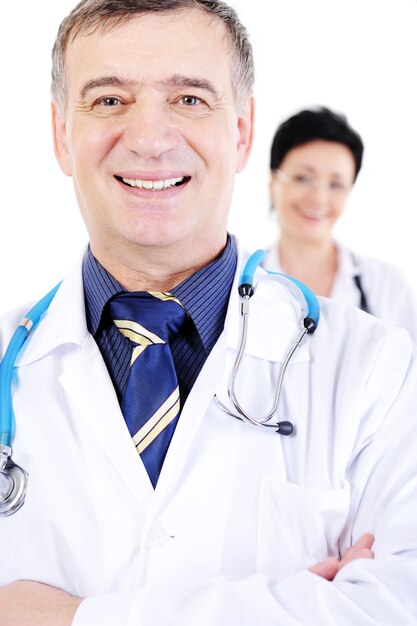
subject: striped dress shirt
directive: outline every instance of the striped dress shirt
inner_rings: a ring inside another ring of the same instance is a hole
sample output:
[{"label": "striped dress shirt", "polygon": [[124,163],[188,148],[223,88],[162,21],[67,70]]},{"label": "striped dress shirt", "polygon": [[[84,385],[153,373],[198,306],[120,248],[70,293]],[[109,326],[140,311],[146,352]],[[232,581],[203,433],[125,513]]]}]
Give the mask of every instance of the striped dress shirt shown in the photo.
[{"label": "striped dress shirt", "polygon": [[[174,342],[171,349],[179,383],[181,406],[183,405],[210,352],[223,330],[226,313],[237,262],[236,244],[233,237],[228,236],[226,247],[219,257],[190,276],[171,291],[182,303],[186,309],[189,317],[183,332]],[[131,352],[122,335],[112,321],[108,313],[107,304],[114,295],[126,291],[103,267],[88,248],[85,255],[82,268],[87,324],[88,330],[93,336],[100,350],[114,385],[120,403],[121,402],[129,373]]]}]

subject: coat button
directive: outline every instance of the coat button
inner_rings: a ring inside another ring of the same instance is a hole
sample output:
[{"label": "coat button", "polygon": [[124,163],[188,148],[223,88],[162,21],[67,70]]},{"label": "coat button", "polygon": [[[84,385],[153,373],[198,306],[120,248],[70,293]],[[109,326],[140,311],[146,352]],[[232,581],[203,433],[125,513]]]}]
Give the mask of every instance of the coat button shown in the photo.
[{"label": "coat button", "polygon": [[167,542],[170,537],[166,531],[159,525],[154,525],[150,532],[150,539],[149,544],[154,547],[161,547]]}]

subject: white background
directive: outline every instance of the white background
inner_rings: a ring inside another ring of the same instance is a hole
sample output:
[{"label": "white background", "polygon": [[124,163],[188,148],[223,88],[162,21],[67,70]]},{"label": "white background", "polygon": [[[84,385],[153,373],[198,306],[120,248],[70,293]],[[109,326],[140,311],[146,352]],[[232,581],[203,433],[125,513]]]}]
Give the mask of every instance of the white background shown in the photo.
[{"label": "white background", "polygon": [[[338,237],[358,251],[385,259],[402,267],[416,290],[415,263],[415,214],[417,210],[417,160],[415,149],[417,134],[417,93],[416,86],[417,48],[417,1],[411,0],[231,0],[250,32],[255,53],[257,116],[255,145],[250,165],[238,176],[229,229],[239,234],[251,250],[270,244],[276,235],[276,224],[270,215],[267,189],[269,148],[276,126],[287,116],[305,106],[323,104],[346,113],[353,126],[362,134],[365,145],[364,165],[346,212],[338,227]],[[0,313],[24,301],[38,298],[67,272],[86,244],[86,234],[74,200],[71,181],[60,172],[53,155],[49,119],[49,86],[50,52],[59,22],[75,4],[73,0],[22,1],[2,3],[0,28],[1,90],[0,104],[1,136],[0,198],[1,224],[0,264],[1,270]]]}]

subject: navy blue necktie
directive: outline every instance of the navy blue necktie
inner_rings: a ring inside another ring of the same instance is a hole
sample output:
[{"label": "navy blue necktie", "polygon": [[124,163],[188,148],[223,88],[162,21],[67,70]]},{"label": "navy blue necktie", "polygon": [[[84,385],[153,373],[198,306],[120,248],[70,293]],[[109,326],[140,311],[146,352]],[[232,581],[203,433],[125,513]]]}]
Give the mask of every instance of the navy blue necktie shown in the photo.
[{"label": "navy blue necktie", "polygon": [[125,420],[137,450],[140,454],[152,483],[155,488],[166,453],[179,417],[180,405],[178,382],[169,344],[180,333],[187,316],[185,309],[177,299],[169,293],[151,292],[127,292],[115,296],[109,303],[110,315],[120,332],[130,341],[132,350],[130,371],[121,406]]}]

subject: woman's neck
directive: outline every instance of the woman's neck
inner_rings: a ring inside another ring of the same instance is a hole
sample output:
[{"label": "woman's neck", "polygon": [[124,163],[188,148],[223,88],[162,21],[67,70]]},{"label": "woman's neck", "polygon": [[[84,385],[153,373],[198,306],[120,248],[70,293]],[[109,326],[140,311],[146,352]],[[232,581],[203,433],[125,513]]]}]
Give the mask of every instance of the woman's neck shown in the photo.
[{"label": "woman's neck", "polygon": [[282,237],[278,243],[278,253],[281,266],[284,272],[306,284],[318,295],[329,297],[331,293],[338,268],[338,254],[336,244],[331,240],[324,242],[308,242],[292,239],[288,237]]}]

